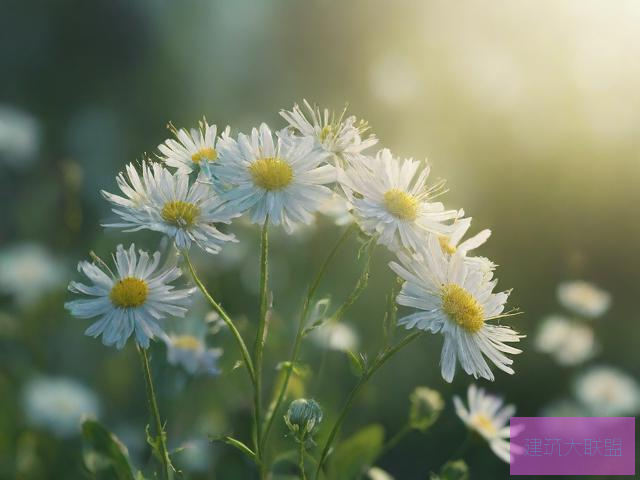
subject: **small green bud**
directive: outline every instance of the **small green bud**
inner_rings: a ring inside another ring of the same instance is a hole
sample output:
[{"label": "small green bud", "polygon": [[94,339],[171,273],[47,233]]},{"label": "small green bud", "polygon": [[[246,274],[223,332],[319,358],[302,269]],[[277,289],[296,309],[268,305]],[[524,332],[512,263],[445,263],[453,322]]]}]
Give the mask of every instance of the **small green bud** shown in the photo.
[{"label": "small green bud", "polygon": [[457,460],[453,461],[449,461],[443,466],[438,474],[431,474],[431,480],[468,480],[470,477],[469,469],[466,463],[462,460]]},{"label": "small green bud", "polygon": [[410,396],[410,402],[409,423],[412,428],[424,432],[437,420],[445,405],[443,398],[439,392],[426,387],[417,387]]},{"label": "small green bud", "polygon": [[323,417],[323,413],[319,404],[314,399],[295,399],[290,405],[284,418],[286,425],[297,440],[301,442],[315,434]]}]

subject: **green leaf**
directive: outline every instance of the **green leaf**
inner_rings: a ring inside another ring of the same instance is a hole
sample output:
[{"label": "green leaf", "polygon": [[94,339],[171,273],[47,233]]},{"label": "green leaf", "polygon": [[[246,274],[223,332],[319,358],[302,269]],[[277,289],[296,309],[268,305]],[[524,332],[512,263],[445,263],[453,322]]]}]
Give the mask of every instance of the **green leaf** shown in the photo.
[{"label": "green leaf", "polygon": [[330,464],[330,478],[337,480],[351,480],[360,476],[375,460],[381,452],[384,440],[384,428],[380,425],[374,424],[365,427],[340,443],[337,447]]},{"label": "green leaf", "polygon": [[82,423],[82,433],[84,446],[83,457],[85,466],[95,479],[102,480],[114,479],[121,480],[134,480],[143,478],[139,473],[134,477],[126,447],[114,434],[109,431],[97,421],[89,418]]},{"label": "green leaf", "polygon": [[346,351],[350,364],[351,369],[355,376],[361,377],[366,370],[367,365],[366,364],[366,359],[363,354],[359,353],[355,353],[351,351]]}]

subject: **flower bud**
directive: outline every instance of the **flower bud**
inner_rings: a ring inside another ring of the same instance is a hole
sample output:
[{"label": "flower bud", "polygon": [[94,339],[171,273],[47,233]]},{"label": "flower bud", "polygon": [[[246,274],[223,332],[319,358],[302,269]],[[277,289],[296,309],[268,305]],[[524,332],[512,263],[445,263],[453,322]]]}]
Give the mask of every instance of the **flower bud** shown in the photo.
[{"label": "flower bud", "polygon": [[295,399],[290,405],[284,418],[286,425],[297,440],[302,442],[307,438],[313,436],[322,420],[323,414],[321,407],[314,399]]},{"label": "flower bud", "polygon": [[453,461],[450,461],[445,464],[437,475],[433,474],[431,476],[431,480],[468,480],[470,477],[469,469],[466,463],[462,460],[457,460]]},{"label": "flower bud", "polygon": [[410,400],[409,425],[413,428],[424,432],[437,420],[444,407],[444,400],[439,392],[426,387],[417,387],[410,396]]}]

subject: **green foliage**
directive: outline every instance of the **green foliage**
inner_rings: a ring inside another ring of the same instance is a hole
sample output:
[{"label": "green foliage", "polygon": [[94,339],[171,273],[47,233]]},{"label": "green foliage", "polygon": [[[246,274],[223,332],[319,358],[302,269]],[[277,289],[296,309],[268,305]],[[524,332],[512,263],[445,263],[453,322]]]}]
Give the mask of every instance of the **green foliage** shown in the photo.
[{"label": "green foliage", "polygon": [[85,466],[95,479],[100,480],[141,480],[144,478],[140,472],[134,475],[129,459],[128,453],[126,448],[119,439],[96,420],[88,419],[83,422],[82,427],[82,433],[84,444],[83,460]]},{"label": "green foliage", "polygon": [[351,480],[358,477],[372,464],[382,451],[384,439],[384,429],[381,425],[373,424],[363,428],[340,443],[337,447],[330,463],[330,478],[337,480]]},{"label": "green foliage", "polygon": [[[275,459],[271,468],[271,476],[272,480],[299,480],[300,476],[299,461],[299,454],[297,450],[290,450],[278,455]],[[312,472],[315,468],[318,465],[311,455],[305,453],[304,462],[306,472]]]},{"label": "green foliage", "polygon": [[455,460],[447,462],[441,469],[438,474],[431,473],[431,480],[469,480],[470,476],[469,468],[464,460]]}]

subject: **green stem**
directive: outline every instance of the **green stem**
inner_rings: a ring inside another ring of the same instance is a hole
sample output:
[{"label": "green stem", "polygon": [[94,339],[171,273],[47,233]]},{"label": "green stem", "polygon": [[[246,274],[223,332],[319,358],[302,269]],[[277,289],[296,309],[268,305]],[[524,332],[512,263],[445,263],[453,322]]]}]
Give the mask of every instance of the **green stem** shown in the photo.
[{"label": "green stem", "polygon": [[[261,418],[262,398],[262,385],[263,355],[265,340],[265,333],[268,308],[268,225],[269,217],[267,216],[262,228],[261,239],[260,274],[259,322],[254,347],[255,384],[254,397],[255,430],[256,434],[256,452],[258,457],[262,462],[262,422]],[[261,468],[261,476],[264,475],[263,468]]]},{"label": "green stem", "polygon": [[304,460],[305,450],[304,441],[300,441],[299,444],[300,444],[299,453],[299,464],[300,476],[301,480],[305,480],[307,479],[304,465]]},{"label": "green stem", "polygon": [[299,319],[294,343],[284,378],[279,390],[276,400],[269,410],[263,437],[263,447],[266,442],[279,408],[284,400],[294,365],[298,358],[300,348],[304,330],[312,301],[327,270],[329,265],[332,261],[341,247],[356,229],[356,224],[351,224],[340,237],[322,264],[308,290]]},{"label": "green stem", "polygon": [[192,277],[194,281],[201,291],[206,299],[220,316],[231,331],[239,347],[242,357],[250,376],[252,384],[255,384],[255,373],[251,357],[244,341],[240,333],[231,319],[224,309],[212,297],[198,276],[189,256],[188,251],[184,250],[183,254]]},{"label": "green stem", "polygon": [[149,360],[147,350],[138,346],[138,350],[146,383],[146,389],[149,408],[155,423],[156,436],[159,446],[159,453],[163,471],[163,478],[166,480],[173,480],[173,467],[169,455],[166,442],[166,434],[164,430],[160,415],[155,392],[153,384]]},{"label": "green stem", "polygon": [[340,413],[327,439],[323,448],[315,475],[316,480],[318,479],[323,465],[344,420],[350,409],[355,398],[361,389],[379,368],[385,364],[390,358],[412,341],[422,335],[423,331],[417,331],[408,335],[395,345],[390,347],[386,347],[377,357],[373,364],[365,371],[350,392]]},{"label": "green stem", "polygon": [[395,447],[406,435],[412,431],[412,427],[407,423],[394,435],[383,445],[383,447],[378,456],[382,456]]}]

